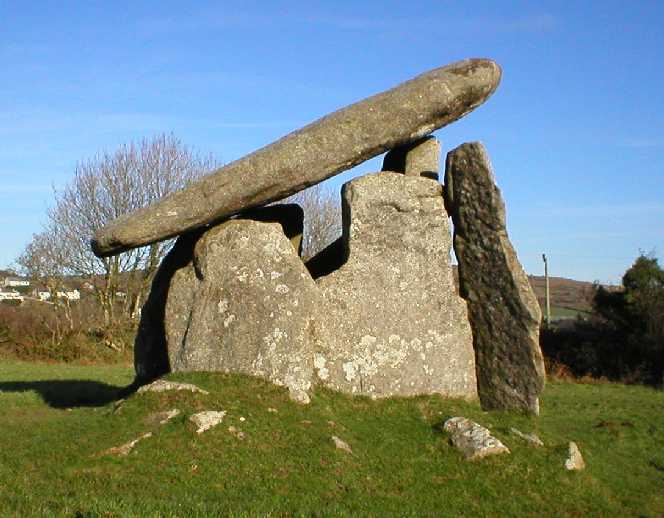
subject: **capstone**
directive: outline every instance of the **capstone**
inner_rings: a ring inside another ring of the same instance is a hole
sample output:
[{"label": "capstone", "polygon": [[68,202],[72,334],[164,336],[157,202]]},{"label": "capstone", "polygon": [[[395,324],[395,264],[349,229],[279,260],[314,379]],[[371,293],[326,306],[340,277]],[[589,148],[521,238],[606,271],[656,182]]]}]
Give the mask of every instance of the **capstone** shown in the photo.
[{"label": "capstone", "polygon": [[425,136],[465,115],[484,102],[497,88],[501,75],[500,67],[490,59],[472,59],[459,62],[424,73],[398,86],[332,113],[243,158],[233,162],[147,207],[118,218],[99,230],[92,241],[93,252],[101,257],[116,254],[128,249],[167,239],[224,219],[241,211],[284,198],[389,150]]}]

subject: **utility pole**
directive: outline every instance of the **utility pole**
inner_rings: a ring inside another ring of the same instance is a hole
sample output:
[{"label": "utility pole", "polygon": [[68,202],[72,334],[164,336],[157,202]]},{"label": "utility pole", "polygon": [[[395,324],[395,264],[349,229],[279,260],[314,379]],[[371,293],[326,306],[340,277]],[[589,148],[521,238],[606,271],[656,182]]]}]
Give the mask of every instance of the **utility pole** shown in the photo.
[{"label": "utility pole", "polygon": [[542,254],[544,264],[545,280],[545,293],[546,307],[545,320],[547,327],[550,325],[551,316],[550,307],[550,295],[549,284],[548,267],[548,263],[547,259],[546,254]]}]

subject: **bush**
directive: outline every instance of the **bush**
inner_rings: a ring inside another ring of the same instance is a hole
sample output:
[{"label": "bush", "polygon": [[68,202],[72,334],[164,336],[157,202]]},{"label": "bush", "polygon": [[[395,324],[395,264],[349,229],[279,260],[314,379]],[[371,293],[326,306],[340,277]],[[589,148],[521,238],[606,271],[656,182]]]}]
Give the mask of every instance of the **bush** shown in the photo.
[{"label": "bush", "polygon": [[50,304],[27,301],[18,307],[0,304],[0,355],[28,361],[57,361],[120,362],[129,361],[131,357],[134,328],[131,322],[114,327],[112,332],[99,326],[100,319],[99,310],[94,304],[72,304],[70,316],[65,316],[62,309]]},{"label": "bush", "polygon": [[654,385],[662,385],[664,375],[664,272],[654,257],[641,254],[623,277],[622,290],[608,290],[601,286],[595,286],[593,298],[593,312],[589,318],[577,319],[573,326],[543,329],[541,335],[541,347],[550,362],[564,364],[577,376],[603,377],[628,383],[644,383]]}]

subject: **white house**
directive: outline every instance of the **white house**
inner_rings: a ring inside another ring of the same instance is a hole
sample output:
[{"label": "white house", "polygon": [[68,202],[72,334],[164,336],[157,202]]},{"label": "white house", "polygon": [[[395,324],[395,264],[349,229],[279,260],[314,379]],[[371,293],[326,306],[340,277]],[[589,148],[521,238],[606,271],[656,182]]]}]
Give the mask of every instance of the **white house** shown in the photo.
[{"label": "white house", "polygon": [[76,288],[75,290],[69,291],[58,291],[55,295],[59,298],[65,298],[69,300],[70,301],[75,301],[80,300],[80,293]]},{"label": "white house", "polygon": [[11,290],[13,291],[0,291],[0,301],[7,300],[17,300],[21,302],[25,299],[24,298],[21,294],[16,291]]},{"label": "white house", "polygon": [[30,282],[27,280],[16,277],[6,277],[4,280],[4,286],[7,287],[22,287],[29,286]]}]

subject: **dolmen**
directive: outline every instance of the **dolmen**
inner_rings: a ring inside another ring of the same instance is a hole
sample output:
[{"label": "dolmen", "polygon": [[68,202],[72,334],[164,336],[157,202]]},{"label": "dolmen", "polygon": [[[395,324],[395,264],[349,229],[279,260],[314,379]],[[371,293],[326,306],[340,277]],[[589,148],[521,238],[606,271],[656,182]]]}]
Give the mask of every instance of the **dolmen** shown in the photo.
[{"label": "dolmen", "polygon": [[[177,236],[177,240],[161,264],[143,309],[135,346],[136,380],[144,383],[171,371],[221,371],[259,376],[286,387],[294,400],[306,404],[317,385],[370,398],[427,394],[479,400],[485,409],[539,412],[538,398],[544,386],[544,367],[538,341],[540,316],[538,304],[506,233],[504,205],[482,144],[464,144],[447,155],[444,186],[439,183],[440,143],[429,134],[474,110],[496,90],[501,74],[499,66],[489,60],[475,58],[430,71],[392,89],[339,110],[213,173],[148,207],[119,218],[98,231],[92,242],[93,251],[101,257]],[[305,264],[300,255],[305,216],[298,205],[273,203],[387,151],[381,171],[353,179],[341,188],[343,236]],[[459,265],[459,291],[455,286],[450,256],[452,240]],[[451,240],[450,215],[455,226]]]}]

